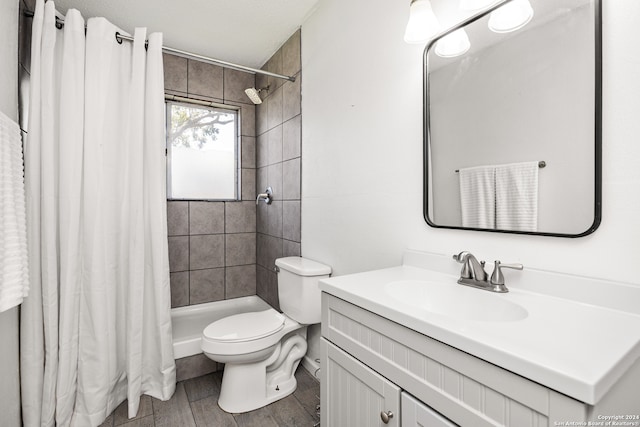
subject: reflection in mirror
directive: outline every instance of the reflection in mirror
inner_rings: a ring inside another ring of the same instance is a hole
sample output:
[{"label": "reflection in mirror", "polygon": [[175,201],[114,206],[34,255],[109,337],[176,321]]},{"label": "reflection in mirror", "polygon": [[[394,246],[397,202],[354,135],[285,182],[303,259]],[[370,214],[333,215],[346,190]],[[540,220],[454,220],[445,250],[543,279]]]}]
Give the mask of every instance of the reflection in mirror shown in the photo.
[{"label": "reflection in mirror", "polygon": [[[440,55],[439,39],[433,40],[425,51],[425,218],[434,227],[463,228],[575,237],[593,232],[600,222],[600,69],[599,0],[528,0],[534,13],[516,31],[500,32],[490,29],[491,20],[501,8],[492,13],[479,14],[463,27],[471,47],[457,56]],[[515,0],[503,7],[520,2]]]}]

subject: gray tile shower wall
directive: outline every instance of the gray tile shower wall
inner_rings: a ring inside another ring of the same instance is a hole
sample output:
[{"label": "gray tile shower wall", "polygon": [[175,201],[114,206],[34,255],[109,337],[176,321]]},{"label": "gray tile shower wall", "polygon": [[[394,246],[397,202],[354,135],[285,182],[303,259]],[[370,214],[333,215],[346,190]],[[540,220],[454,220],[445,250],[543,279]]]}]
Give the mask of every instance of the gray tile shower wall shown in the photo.
[{"label": "gray tile shower wall", "polygon": [[165,91],[176,96],[212,101],[241,108],[241,201],[224,202],[192,201],[168,201],[168,225],[172,307],[177,307],[245,296],[256,294],[256,207],[254,202],[256,195],[256,140],[255,136],[256,120],[255,107],[245,95],[244,89],[255,86],[255,75],[172,55],[164,54]]},{"label": "gray tile shower wall", "polygon": [[256,75],[256,88],[270,87],[266,95],[262,97],[264,102],[256,107],[256,139],[255,143],[256,179],[257,190],[262,191],[269,186],[273,189],[274,202],[269,206],[261,202],[257,209],[256,228],[257,294],[274,307],[279,308],[276,272],[273,271],[275,258],[286,256],[299,256],[301,252],[300,238],[301,220],[300,212],[301,188],[301,65],[300,32],[298,29],[264,65],[262,69],[276,73],[295,76],[297,81],[293,82],[261,75]]}]

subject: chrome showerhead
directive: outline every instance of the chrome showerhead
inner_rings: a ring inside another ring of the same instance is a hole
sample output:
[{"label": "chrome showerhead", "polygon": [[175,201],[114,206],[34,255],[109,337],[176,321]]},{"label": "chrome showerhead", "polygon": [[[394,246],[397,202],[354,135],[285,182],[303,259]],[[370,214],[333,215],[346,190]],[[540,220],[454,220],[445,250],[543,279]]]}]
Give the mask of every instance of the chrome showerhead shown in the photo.
[{"label": "chrome showerhead", "polygon": [[262,100],[260,96],[260,92],[264,91],[268,92],[270,86],[266,86],[268,87],[257,89],[253,87],[245,89],[245,93],[254,104],[261,104]]}]

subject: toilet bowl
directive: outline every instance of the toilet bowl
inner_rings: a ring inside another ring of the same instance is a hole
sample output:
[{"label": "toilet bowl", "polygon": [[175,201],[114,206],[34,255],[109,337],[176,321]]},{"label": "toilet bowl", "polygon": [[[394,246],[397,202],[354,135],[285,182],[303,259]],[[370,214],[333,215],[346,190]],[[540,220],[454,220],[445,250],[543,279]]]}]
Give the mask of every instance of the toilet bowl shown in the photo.
[{"label": "toilet bowl", "polygon": [[240,413],[257,409],[291,394],[296,388],[295,371],[307,350],[306,333],[307,325],[320,322],[320,292],[317,281],[330,275],[331,267],[299,257],[277,258],[279,300],[283,314],[272,308],[264,311],[244,313],[226,317],[208,325],[202,333],[201,346],[204,354],[212,360],[225,364],[218,405],[227,412]]}]

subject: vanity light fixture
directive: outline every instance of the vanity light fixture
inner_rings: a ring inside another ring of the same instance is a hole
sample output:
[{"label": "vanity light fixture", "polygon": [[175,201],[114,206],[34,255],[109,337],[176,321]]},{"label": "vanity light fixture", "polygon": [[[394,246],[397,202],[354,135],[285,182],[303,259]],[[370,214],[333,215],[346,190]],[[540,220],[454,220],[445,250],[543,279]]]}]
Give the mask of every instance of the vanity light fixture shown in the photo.
[{"label": "vanity light fixture", "polygon": [[532,19],[534,12],[529,0],[513,0],[500,7],[491,13],[488,23],[489,29],[497,33],[505,33],[517,30],[523,27]]},{"label": "vanity light fixture", "polygon": [[470,41],[466,31],[462,28],[461,28],[447,35],[438,41],[435,47],[435,53],[441,57],[455,57],[463,54],[469,50],[470,46]]},{"label": "vanity light fixture", "polygon": [[413,44],[419,44],[426,43],[432,37],[440,31],[440,24],[433,11],[430,0],[411,0],[409,19],[406,28],[404,38],[405,42]]}]

